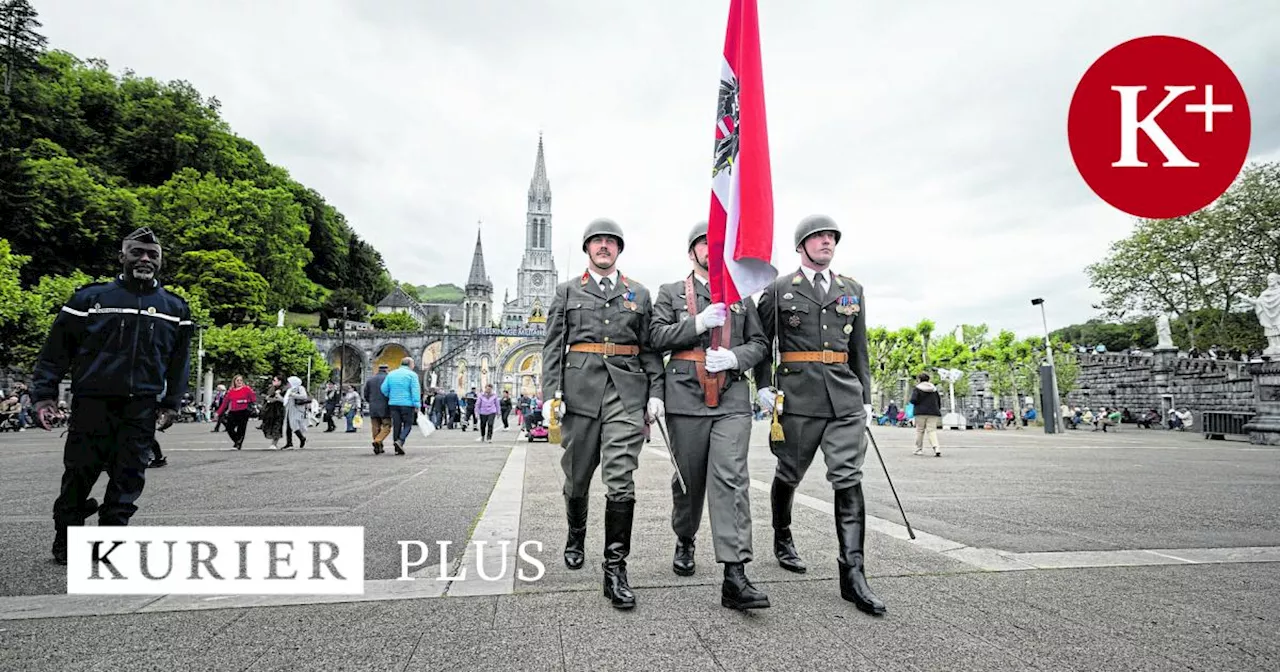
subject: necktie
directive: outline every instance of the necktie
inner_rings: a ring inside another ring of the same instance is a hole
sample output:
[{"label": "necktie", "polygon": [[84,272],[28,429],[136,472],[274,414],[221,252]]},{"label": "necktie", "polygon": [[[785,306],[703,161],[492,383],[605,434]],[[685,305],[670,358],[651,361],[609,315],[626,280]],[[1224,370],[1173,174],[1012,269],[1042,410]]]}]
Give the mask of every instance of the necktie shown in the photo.
[{"label": "necktie", "polygon": [[825,298],[826,294],[825,279],[825,275],[821,273],[816,273],[814,279],[814,284],[817,296],[820,300]]},{"label": "necktie", "polygon": [[608,295],[611,290],[612,286],[612,282],[610,278],[607,277],[602,279],[600,283],[603,291],[606,296]]}]

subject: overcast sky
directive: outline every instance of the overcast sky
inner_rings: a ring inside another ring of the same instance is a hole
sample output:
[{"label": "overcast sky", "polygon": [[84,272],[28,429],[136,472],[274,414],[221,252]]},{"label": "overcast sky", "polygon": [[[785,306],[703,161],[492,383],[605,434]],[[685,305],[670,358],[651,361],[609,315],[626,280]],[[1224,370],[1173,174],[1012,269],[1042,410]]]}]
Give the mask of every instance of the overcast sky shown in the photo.
[{"label": "overcast sky", "polygon": [[[606,215],[621,223],[629,239],[619,267],[653,288],[688,272],[683,246],[688,227],[708,214],[714,110],[728,0],[252,0],[34,0],[51,46],[164,80],[184,79],[218,100],[233,131],[261,145],[268,159],[325,196],[383,255],[394,277],[418,284],[465,283],[479,220],[496,302],[513,283],[523,248],[526,198],[541,130],[553,194],[553,241],[561,276],[582,271],[581,232],[589,220]],[[1251,160],[1280,160],[1280,19],[1275,0],[912,1],[760,0],[761,31],[776,210],[774,264],[786,272],[799,264],[790,242],[795,223],[809,213],[831,214],[845,231],[834,267],[865,284],[870,321],[896,328],[930,317],[945,331],[964,321],[1038,335],[1041,315],[1027,299],[1046,297],[1051,329],[1090,318],[1097,299],[1082,270],[1130,231],[1132,219],[1099,201],[1075,171],[1065,133],[1068,104],[1077,81],[1094,60],[1119,42],[1154,33],[1194,39],[1219,54],[1235,72],[1249,97],[1253,123]]]}]

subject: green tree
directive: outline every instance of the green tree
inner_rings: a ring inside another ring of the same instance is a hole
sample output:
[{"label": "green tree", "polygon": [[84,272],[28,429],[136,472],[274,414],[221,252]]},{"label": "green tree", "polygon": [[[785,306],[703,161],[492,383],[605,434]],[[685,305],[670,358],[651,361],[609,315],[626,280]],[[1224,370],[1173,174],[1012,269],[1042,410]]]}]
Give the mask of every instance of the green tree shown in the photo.
[{"label": "green tree", "polygon": [[434,330],[442,330],[446,327],[442,315],[438,314],[433,314],[429,316],[426,326],[427,329]]},{"label": "green tree", "polygon": [[229,250],[192,250],[181,255],[178,265],[179,270],[174,276],[176,283],[190,288],[191,293],[206,307],[213,321],[219,324],[241,324],[267,311],[267,298],[272,289],[265,279]]},{"label": "green tree", "polygon": [[1247,166],[1235,184],[1212,206],[1183,217],[1163,220],[1138,220],[1132,235],[1115,243],[1106,258],[1085,268],[1092,285],[1105,296],[1100,307],[1109,317],[1118,318],[1133,312],[1146,316],[1162,312],[1182,317],[1180,325],[1189,347],[1207,346],[1201,327],[1203,318],[1213,320],[1209,340],[1225,346],[1232,314],[1242,311],[1241,296],[1262,290],[1266,274],[1280,267],[1280,164],[1270,163]]},{"label": "green tree", "polygon": [[390,313],[381,313],[373,315],[370,321],[376,329],[387,331],[416,331],[422,328],[420,324],[412,317],[406,313],[400,312],[394,312]]},{"label": "green tree", "polygon": [[37,13],[27,0],[0,0],[0,63],[4,68],[3,90],[5,97],[10,95],[13,83],[19,73],[35,69],[38,65],[40,53],[44,50],[47,40],[35,30],[43,26],[37,19]]},{"label": "green tree", "polygon": [[243,375],[248,384],[260,387],[263,380],[275,375],[287,376],[296,375],[305,380],[309,360],[313,380],[326,380],[330,374],[328,364],[305,335],[291,328],[266,328],[244,325],[215,327],[204,331],[205,363],[213,369],[218,380],[228,381],[235,375]]},{"label": "green tree", "polygon": [[322,317],[329,320],[344,318],[343,309],[346,309],[345,319],[360,321],[364,321],[367,310],[367,306],[362,297],[356,290],[349,288],[340,288],[331,293],[325,300],[321,308]]}]

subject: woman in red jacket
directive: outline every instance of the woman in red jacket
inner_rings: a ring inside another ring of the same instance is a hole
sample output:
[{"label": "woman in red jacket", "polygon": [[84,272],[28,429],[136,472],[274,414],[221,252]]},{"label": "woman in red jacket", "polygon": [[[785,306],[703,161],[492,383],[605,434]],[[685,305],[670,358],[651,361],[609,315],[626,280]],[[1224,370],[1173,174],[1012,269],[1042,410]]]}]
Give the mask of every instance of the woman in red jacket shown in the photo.
[{"label": "woman in red jacket", "polygon": [[232,439],[235,449],[240,450],[245,436],[247,424],[251,416],[250,405],[256,403],[257,399],[256,394],[253,389],[245,384],[242,376],[236,375],[218,410],[218,414],[224,416],[228,435]]}]

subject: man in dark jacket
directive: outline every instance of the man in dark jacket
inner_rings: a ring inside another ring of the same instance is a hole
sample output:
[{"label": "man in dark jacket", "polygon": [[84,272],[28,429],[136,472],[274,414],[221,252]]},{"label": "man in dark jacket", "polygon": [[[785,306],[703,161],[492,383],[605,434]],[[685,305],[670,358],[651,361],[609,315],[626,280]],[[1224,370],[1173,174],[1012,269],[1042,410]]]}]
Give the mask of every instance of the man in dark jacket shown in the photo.
[{"label": "man in dark jacket", "polygon": [[918,375],[919,384],[911,391],[910,402],[914,408],[916,434],[914,454],[919,455],[923,452],[923,442],[926,437],[937,458],[941,456],[937,435],[941,414],[941,402],[940,395],[936,388],[930,381],[929,373],[922,373]]},{"label": "man in dark jacket", "polygon": [[387,397],[381,391],[382,382],[386,378],[389,368],[387,364],[380,364],[377,373],[366,380],[363,387],[363,397],[368,403],[374,455],[384,453],[383,442],[392,429],[392,421]]},{"label": "man in dark jacket", "polygon": [[[58,563],[66,564],[68,526],[80,526],[96,509],[99,526],[127,526],[143,489],[145,471],[152,458],[156,429],[166,429],[174,422],[182,396],[187,392],[192,319],[186,301],[162,288],[156,279],[162,260],[160,242],[149,228],[142,228],[124,238],[119,256],[123,272],[112,282],[91,284],[77,289],[57,315],[34,368],[33,385],[37,420],[43,429],[51,429],[59,383],[67,372],[71,373],[72,419],[64,449],[61,491],[54,504],[55,536],[52,552]],[[103,470],[110,476],[101,508],[88,496]]]},{"label": "man in dark jacket", "polygon": [[449,429],[454,429],[456,424],[460,421],[459,414],[459,398],[455,390],[450,389],[444,399],[446,415],[447,415],[446,421]]}]

